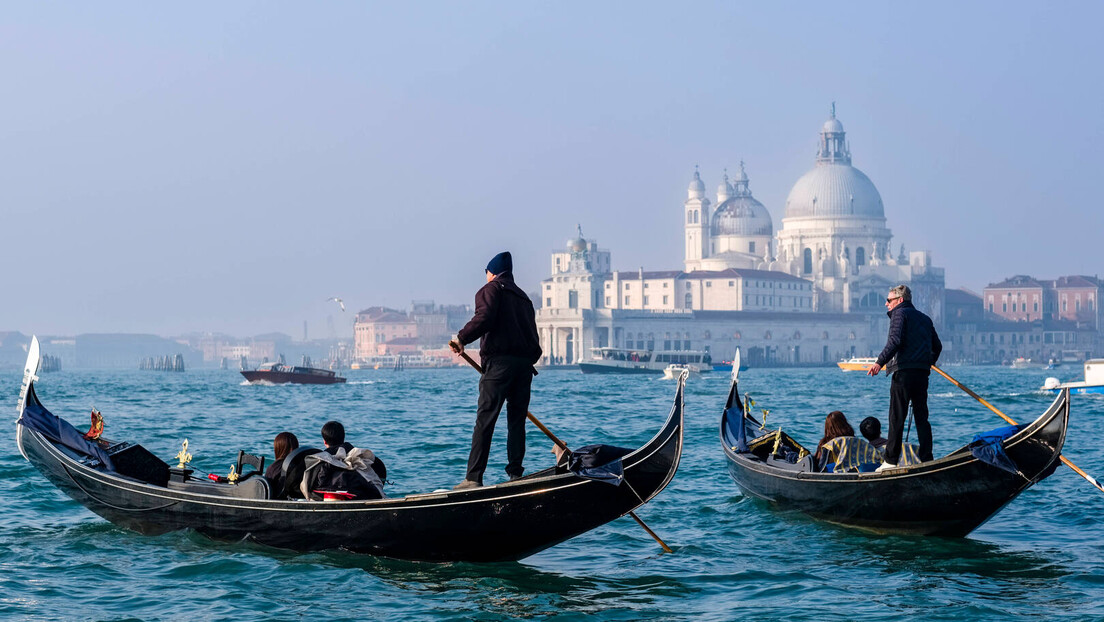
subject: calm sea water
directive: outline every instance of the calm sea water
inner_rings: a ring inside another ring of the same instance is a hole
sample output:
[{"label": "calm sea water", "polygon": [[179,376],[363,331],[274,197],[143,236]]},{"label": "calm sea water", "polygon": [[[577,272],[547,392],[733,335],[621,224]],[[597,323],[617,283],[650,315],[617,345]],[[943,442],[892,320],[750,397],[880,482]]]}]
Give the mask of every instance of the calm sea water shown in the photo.
[{"label": "calm sea water", "polygon": [[[729,378],[721,373],[692,378],[686,390],[687,428],[682,464],[670,487],[637,513],[676,550],[667,555],[627,516],[516,564],[435,564],[404,562],[339,552],[299,554],[242,543],[215,542],[189,531],[148,538],[113,526],[61,494],[20,457],[13,441],[19,374],[0,375],[0,396],[8,396],[9,429],[0,440],[0,618],[37,620],[358,619],[418,620],[497,619],[615,620],[858,619],[867,620],[1104,619],[1104,531],[1099,524],[1104,496],[1066,467],[1025,493],[967,539],[882,537],[819,523],[742,496],[728,475],[716,432]],[[346,386],[249,386],[233,371],[196,370],[180,374],[131,371],[42,373],[38,395],[51,410],[85,430],[92,405],[104,412],[107,437],[133,439],[168,461],[187,437],[195,467],[225,474],[240,449],[271,456],[271,438],[284,429],[315,445],[322,422],[342,419],[354,444],[374,449],[388,463],[392,496],[449,486],[463,479],[477,392],[477,377],[472,370],[351,371]],[[597,442],[635,447],[650,438],[670,409],[675,383],[654,378],[581,375],[578,371],[546,371],[536,377],[531,411],[572,447]],[[741,374],[741,388],[771,412],[767,423],[815,445],[826,411],[841,409],[856,423],[870,413],[886,418],[889,380],[829,369],[810,370],[751,370]],[[1045,375],[1080,376],[1079,368],[1046,372],[963,366],[948,371],[1018,421],[1034,419],[1052,398],[1037,391]],[[1004,425],[1000,419],[933,373],[931,406],[937,456],[953,450],[979,431]],[[1065,455],[1090,473],[1104,477],[1104,398],[1078,395],[1074,402]],[[551,464],[550,442],[530,426],[526,464],[531,471]],[[486,481],[505,479],[505,423],[497,433]]]}]

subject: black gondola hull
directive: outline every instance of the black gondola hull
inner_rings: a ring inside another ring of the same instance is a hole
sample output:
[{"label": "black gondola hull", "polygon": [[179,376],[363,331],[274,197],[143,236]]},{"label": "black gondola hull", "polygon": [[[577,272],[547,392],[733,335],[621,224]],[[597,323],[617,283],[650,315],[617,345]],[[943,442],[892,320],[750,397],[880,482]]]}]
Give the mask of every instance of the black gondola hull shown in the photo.
[{"label": "black gondola hull", "polygon": [[[234,485],[191,481],[187,490],[152,485],[86,464],[90,461],[28,428],[17,426],[17,444],[26,458],[63,492],[112,523],[146,534],[159,534],[188,528],[220,540],[249,540],[275,547],[303,551],[341,548],[357,552],[404,559],[430,561],[505,561],[521,559],[627,514],[659,493],[675,474],[683,447],[683,385],[680,381],[670,415],[659,432],[648,443],[622,458],[625,480],[618,486],[549,469],[506,484],[462,491],[448,491],[373,501],[312,502],[233,497]],[[32,389],[29,399],[37,402]]]},{"label": "black gondola hull", "polygon": [[799,473],[776,468],[749,454],[735,451],[735,441],[726,415],[722,416],[721,438],[731,477],[746,494],[829,522],[884,533],[960,537],[965,536],[984,523],[1027,488],[1053,473],[1058,463],[1068,424],[1069,408],[1068,393],[1059,396],[1043,415],[1005,442],[1005,451],[1021,471],[1018,475],[977,460],[965,447],[941,459],[915,466],[878,473]]}]

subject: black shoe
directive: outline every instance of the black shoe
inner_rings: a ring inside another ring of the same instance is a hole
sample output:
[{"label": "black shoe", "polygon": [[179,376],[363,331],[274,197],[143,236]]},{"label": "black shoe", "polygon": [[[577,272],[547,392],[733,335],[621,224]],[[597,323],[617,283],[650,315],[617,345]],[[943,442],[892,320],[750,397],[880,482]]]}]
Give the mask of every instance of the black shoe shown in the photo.
[{"label": "black shoe", "polygon": [[464,490],[482,487],[482,483],[466,479],[460,483],[453,487],[453,490]]},{"label": "black shoe", "polygon": [[523,475],[518,474],[516,475],[509,475],[509,481],[514,481],[519,479],[523,477]]}]

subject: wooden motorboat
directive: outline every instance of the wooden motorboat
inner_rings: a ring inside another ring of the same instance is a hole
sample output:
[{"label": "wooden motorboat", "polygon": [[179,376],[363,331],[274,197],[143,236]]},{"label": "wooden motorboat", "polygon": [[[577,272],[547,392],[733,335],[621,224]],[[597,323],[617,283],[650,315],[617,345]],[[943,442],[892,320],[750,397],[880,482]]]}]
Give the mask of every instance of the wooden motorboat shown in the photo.
[{"label": "wooden motorboat", "polygon": [[266,363],[254,370],[241,370],[240,372],[250,383],[259,382],[266,382],[274,384],[327,384],[346,383],[346,378],[337,375],[334,371],[310,367],[296,366],[290,366],[279,363]]}]

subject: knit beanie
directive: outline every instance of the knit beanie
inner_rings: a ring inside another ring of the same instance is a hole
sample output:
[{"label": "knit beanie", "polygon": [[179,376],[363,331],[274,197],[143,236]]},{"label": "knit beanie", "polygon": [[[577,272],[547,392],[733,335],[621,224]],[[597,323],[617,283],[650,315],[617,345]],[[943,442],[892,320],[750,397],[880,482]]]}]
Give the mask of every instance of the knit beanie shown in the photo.
[{"label": "knit beanie", "polygon": [[508,272],[512,272],[512,258],[510,252],[506,251],[498,254],[490,260],[486,267],[486,271],[491,273],[497,276]]}]

